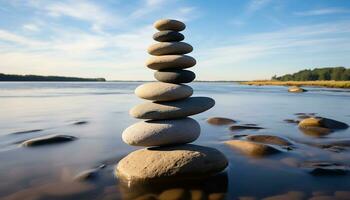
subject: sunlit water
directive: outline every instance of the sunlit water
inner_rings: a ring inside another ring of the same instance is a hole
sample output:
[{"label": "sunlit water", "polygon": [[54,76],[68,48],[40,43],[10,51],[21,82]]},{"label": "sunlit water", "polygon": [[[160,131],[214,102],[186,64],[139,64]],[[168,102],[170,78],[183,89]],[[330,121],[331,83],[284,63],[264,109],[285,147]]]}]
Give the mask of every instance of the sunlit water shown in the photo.
[{"label": "sunlit water", "polygon": [[[113,167],[121,158],[137,148],[124,144],[121,139],[121,134],[124,129],[137,121],[128,115],[128,109],[142,101],[133,94],[133,90],[142,83],[134,82],[75,83],[43,83],[39,82],[23,83],[12,83],[2,82],[0,88],[0,198],[7,199],[119,199],[139,196],[148,193],[158,194],[167,189],[180,188],[202,190],[206,193],[225,193],[227,199],[237,199],[243,196],[260,198],[287,193],[289,191],[302,191],[307,199],[312,196],[312,192],[321,191],[332,194],[337,191],[350,191],[350,175],[334,176],[312,176],[304,169],[287,165],[280,161],[289,157],[304,161],[330,161],[350,165],[350,151],[333,152],[305,145],[299,142],[311,141],[315,142],[330,139],[350,139],[350,129],[339,131],[321,138],[317,138],[303,134],[295,124],[287,124],[283,119],[296,119],[295,113],[315,113],[319,116],[335,119],[350,124],[350,90],[307,88],[308,92],[300,94],[288,93],[285,87],[267,87],[246,86],[230,83],[196,83],[190,84],[195,90],[194,96],[208,96],[216,99],[216,106],[208,111],[194,116],[201,124],[202,134],[195,144],[214,147],[223,152],[229,160],[229,167],[218,177],[199,183],[178,183],[153,187],[141,186],[136,190],[120,184],[113,174]],[[294,141],[297,148],[277,155],[261,158],[249,158],[226,146],[222,142],[232,138],[236,133],[231,132],[227,126],[215,126],[207,124],[205,120],[213,116],[227,117],[237,120],[238,124],[253,123],[265,128],[258,131],[243,131],[244,134],[269,134],[282,136]],[[51,134],[60,134],[76,136],[78,140],[62,144],[55,144],[32,148],[20,147],[19,143],[24,140]],[[107,165],[94,180],[85,182],[73,181],[74,177],[82,171],[96,167],[102,164]],[[12,133],[42,128],[42,131],[18,134]],[[80,121],[87,121],[87,124],[73,125]]]}]

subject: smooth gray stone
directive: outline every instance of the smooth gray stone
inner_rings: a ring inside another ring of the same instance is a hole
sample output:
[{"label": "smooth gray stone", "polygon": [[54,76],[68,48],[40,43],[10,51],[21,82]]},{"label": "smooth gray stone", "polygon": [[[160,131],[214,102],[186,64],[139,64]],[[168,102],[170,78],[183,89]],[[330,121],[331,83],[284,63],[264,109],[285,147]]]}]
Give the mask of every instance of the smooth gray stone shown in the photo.
[{"label": "smooth gray stone", "polygon": [[157,56],[164,55],[179,55],[186,54],[192,52],[193,48],[190,44],[183,42],[159,42],[161,43],[156,43],[151,45],[147,50],[149,54]]},{"label": "smooth gray stone", "polygon": [[146,62],[146,66],[149,68],[156,70],[169,69],[175,69],[173,68],[180,69],[189,68],[195,65],[196,64],[196,60],[193,57],[185,55],[163,55],[161,56],[153,56],[149,58]]},{"label": "smooth gray stone", "polygon": [[132,152],[121,160],[115,168],[115,174],[120,180],[124,180],[130,183],[158,180],[167,180],[177,178],[195,178],[211,176],[220,172],[226,168],[228,164],[227,158],[219,151],[213,148],[189,144],[180,145],[165,147],[155,147],[142,149]]},{"label": "smooth gray stone", "polygon": [[153,39],[159,42],[178,42],[184,40],[184,35],[178,32],[174,31],[162,31],[158,32],[153,35]]},{"label": "smooth gray stone", "polygon": [[180,118],[189,116],[201,113],[211,108],[215,105],[215,101],[208,97],[191,97],[186,99],[177,101],[167,102],[149,102],[138,105],[132,108],[129,113],[132,117],[142,119],[169,119]]},{"label": "smooth gray stone", "polygon": [[149,100],[156,101],[173,101],[183,99],[190,97],[193,93],[193,89],[189,86],[181,84],[166,83],[160,82],[150,82],[152,83],[147,83],[143,84],[136,88],[135,93],[138,97]]},{"label": "smooth gray stone", "polygon": [[192,82],[195,78],[196,77],[194,72],[187,70],[182,70],[172,69],[174,70],[168,69],[170,70],[161,70],[154,72],[154,77],[159,81],[169,83],[187,83]]},{"label": "smooth gray stone", "polygon": [[186,25],[182,22],[177,20],[171,19],[160,19],[162,20],[158,20],[154,23],[154,27],[160,31],[168,30],[177,31],[181,31],[185,29],[186,27]]},{"label": "smooth gray stone", "polygon": [[62,143],[73,141],[77,139],[76,137],[68,135],[47,135],[49,136],[44,136],[31,139],[25,141],[20,144],[23,146],[28,147],[32,147],[46,145]]},{"label": "smooth gray stone", "polygon": [[163,146],[179,144],[184,144],[189,143],[195,141],[199,137],[200,133],[200,126],[196,120],[189,118],[180,118],[182,119],[164,120],[152,120],[142,121],[132,125],[125,129],[122,135],[122,138],[124,142],[130,145],[139,146]]}]

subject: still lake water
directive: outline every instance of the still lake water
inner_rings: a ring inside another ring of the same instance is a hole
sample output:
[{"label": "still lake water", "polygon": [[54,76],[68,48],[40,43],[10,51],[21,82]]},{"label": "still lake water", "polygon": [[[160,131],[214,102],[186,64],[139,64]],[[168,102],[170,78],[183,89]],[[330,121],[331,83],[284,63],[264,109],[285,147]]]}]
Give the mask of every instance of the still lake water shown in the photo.
[{"label": "still lake water", "polygon": [[[0,90],[0,199],[129,199],[149,193],[158,194],[165,190],[173,188],[185,188],[187,192],[191,190],[201,190],[207,195],[211,193],[224,193],[227,200],[246,196],[260,198],[284,194],[290,191],[301,191],[306,199],[312,197],[312,193],[320,191],[332,196],[337,191],[350,191],[350,175],[326,176],[312,176],[307,170],[285,164],[284,160],[292,159],[300,161],[327,161],[350,165],[350,151],[334,152],[305,145],[304,142],[314,142],[338,139],[350,139],[350,129],[335,132],[322,138],[312,137],[301,132],[296,125],[284,122],[285,119],[297,119],[295,113],[315,113],[319,116],[335,119],[350,124],[350,90],[307,88],[308,92],[300,94],[288,93],[285,87],[271,86],[245,86],[232,83],[194,83],[190,84],[194,89],[194,96],[209,96],[216,100],[215,108],[192,117],[201,123],[201,136],[193,143],[216,148],[223,152],[229,160],[229,166],[224,173],[215,178],[197,183],[179,183],[159,186],[132,188],[119,184],[117,179],[113,176],[113,166],[123,157],[138,148],[125,145],[121,139],[122,130],[139,120],[131,118],[128,114],[129,109],[142,101],[133,94],[133,90],[142,83],[136,82],[74,83],[52,82],[48,83],[38,82],[1,82]],[[240,124],[253,123],[265,128],[257,131],[253,130],[240,132],[246,134],[268,134],[286,137],[295,143],[296,149],[272,156],[261,158],[249,158],[226,146],[222,142],[232,138],[236,133],[231,132],[227,126],[215,126],[207,124],[205,120],[213,116],[233,118]],[[72,135],[80,139],[69,143],[48,145],[34,148],[22,147],[18,145],[21,141],[50,134]],[[106,167],[100,170],[97,177],[91,181],[81,182],[73,181],[74,177],[81,172],[101,165],[106,163]],[[13,133],[38,129],[42,131],[18,134]],[[73,124],[81,121],[88,123],[79,125]]]}]

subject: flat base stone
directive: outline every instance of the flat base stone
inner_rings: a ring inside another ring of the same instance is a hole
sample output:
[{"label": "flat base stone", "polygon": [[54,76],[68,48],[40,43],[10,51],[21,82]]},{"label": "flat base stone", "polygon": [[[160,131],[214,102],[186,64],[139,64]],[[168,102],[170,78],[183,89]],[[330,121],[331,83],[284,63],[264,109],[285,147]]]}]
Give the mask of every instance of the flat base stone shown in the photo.
[{"label": "flat base stone", "polygon": [[174,146],[166,147],[155,147],[142,149],[132,152],[121,160],[115,168],[115,175],[122,180],[129,182],[141,182],[172,179],[179,178],[196,178],[209,176],[223,171],[227,167],[228,162],[225,156],[219,151],[213,148],[189,144]]}]

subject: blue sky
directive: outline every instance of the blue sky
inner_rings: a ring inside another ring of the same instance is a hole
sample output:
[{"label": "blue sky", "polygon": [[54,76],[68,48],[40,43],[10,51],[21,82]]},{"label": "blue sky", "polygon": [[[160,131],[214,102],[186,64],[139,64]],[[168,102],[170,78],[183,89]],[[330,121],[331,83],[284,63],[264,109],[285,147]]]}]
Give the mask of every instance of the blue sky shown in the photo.
[{"label": "blue sky", "polygon": [[151,38],[156,31],[152,26],[154,21],[161,18],[172,18],[184,21],[187,27],[184,33],[186,41],[194,46],[194,51],[190,54],[197,59],[197,65],[191,69],[197,73],[197,80],[237,80],[268,79],[275,74],[280,75],[297,71],[306,68],[334,66],[349,66],[350,60],[350,1],[344,0],[229,0],[223,1],[186,0],[107,0],[103,1],[83,0],[0,0],[0,73],[52,75],[91,77],[104,77],[110,80],[153,80],[153,71],[146,68],[144,64],[148,56],[146,52],[147,47],[154,42]]}]

